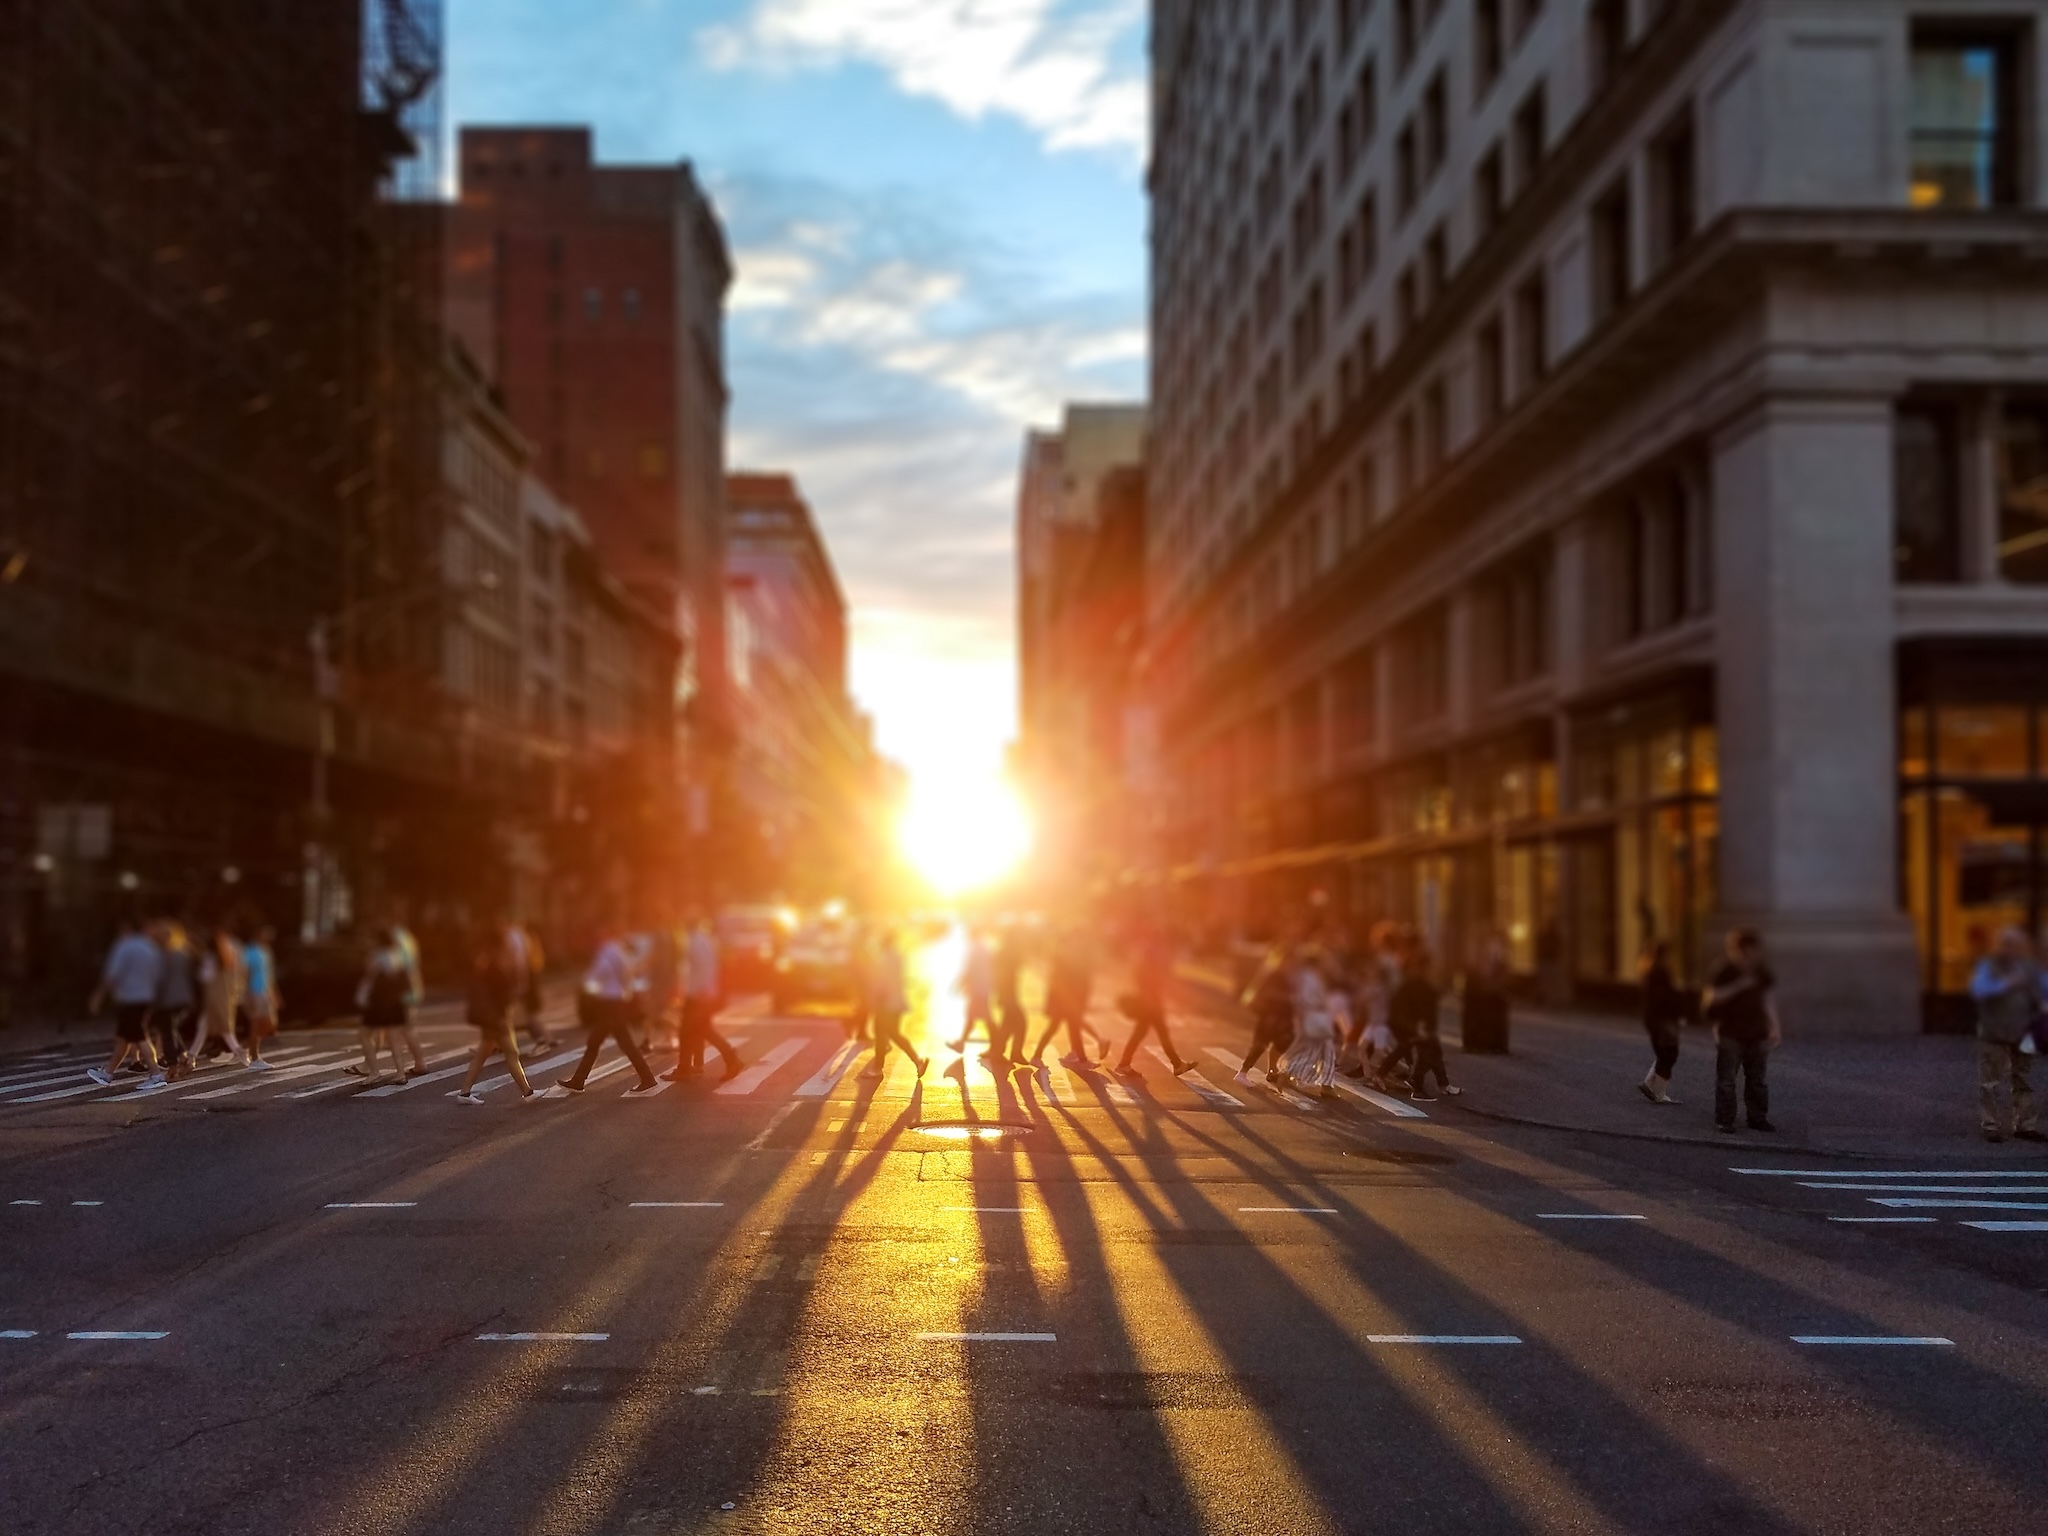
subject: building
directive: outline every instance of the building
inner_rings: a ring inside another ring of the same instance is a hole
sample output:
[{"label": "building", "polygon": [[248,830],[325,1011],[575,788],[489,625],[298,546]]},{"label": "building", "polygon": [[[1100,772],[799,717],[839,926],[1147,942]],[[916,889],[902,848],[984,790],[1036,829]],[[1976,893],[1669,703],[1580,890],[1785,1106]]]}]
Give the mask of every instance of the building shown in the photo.
[{"label": "building", "polygon": [[1997,926],[2041,927],[2048,615],[2048,308],[2042,100],[2048,5],[1937,0],[1419,0],[1204,4],[1155,5],[1154,312],[1147,684],[1159,708],[1171,801],[1161,864],[1190,913],[1223,925],[1264,922],[1319,888],[1344,915],[1414,920],[1454,965],[1480,930],[1504,928],[1520,971],[1557,973],[1582,997],[1623,990],[1644,942],[1667,939],[1694,977],[1726,924],[1762,925],[1794,1025],[1890,1032],[1943,1016]]},{"label": "building", "polygon": [[[1019,737],[1014,761],[1036,821],[1037,867],[1058,887],[1121,872],[1118,849],[1093,835],[1097,823],[1119,797],[1124,670],[1141,636],[1142,573],[1118,565],[1132,532],[1142,535],[1146,409],[1141,404],[1069,404],[1058,430],[1027,433],[1021,470],[1017,524],[1018,570]],[[1102,648],[1120,636],[1127,649],[1114,657]]]},{"label": "building", "polygon": [[853,704],[848,688],[847,605],[817,523],[792,476],[781,473],[735,473],[727,481],[730,658],[735,698],[734,788],[751,830],[749,857],[733,874],[750,895],[826,900],[857,895],[874,862],[878,772],[869,723]]},{"label": "building", "polygon": [[434,476],[432,417],[407,411],[436,390],[436,353],[419,345],[434,225],[408,216],[405,192],[437,163],[440,14],[432,0],[329,0],[301,7],[223,0],[202,18],[111,0],[78,0],[11,19],[0,55],[0,228],[0,652],[0,1001],[74,1008],[119,910],[136,907],[209,921],[241,908],[296,929],[308,878],[344,843],[375,859],[373,827],[420,800],[409,759],[381,754],[352,717],[337,722],[332,799],[312,793],[321,717],[309,628],[388,595],[403,534]]},{"label": "building", "polygon": [[465,127],[459,135],[460,200],[452,215],[448,288],[450,325],[485,367],[520,429],[535,446],[537,472],[584,517],[603,564],[631,591],[669,615],[684,648],[680,687],[695,797],[718,797],[731,726],[725,657],[724,452],[728,391],[724,362],[723,310],[733,271],[718,216],[689,165],[606,165],[595,162],[590,130],[579,127]]}]

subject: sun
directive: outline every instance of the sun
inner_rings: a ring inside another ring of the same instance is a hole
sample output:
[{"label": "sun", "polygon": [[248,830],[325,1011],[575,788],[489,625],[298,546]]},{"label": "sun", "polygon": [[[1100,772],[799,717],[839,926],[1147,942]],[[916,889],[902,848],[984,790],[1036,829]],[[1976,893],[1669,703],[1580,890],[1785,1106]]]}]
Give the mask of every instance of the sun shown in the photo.
[{"label": "sun", "polygon": [[936,782],[915,783],[899,827],[899,842],[905,856],[917,873],[941,896],[956,897],[987,888],[1019,869],[1031,849],[1032,831],[1027,811],[1014,792],[1001,781],[977,781],[950,775]]}]

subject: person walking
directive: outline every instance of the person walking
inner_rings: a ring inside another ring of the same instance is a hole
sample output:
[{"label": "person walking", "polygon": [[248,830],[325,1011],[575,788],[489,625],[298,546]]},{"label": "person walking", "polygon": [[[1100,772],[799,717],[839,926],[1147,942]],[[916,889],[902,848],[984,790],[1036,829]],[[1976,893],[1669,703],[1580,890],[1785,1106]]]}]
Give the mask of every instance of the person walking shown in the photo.
[{"label": "person walking", "polygon": [[710,918],[699,915],[694,921],[684,950],[683,1001],[677,1065],[665,1076],[672,1081],[701,1074],[706,1046],[717,1050],[725,1066],[725,1081],[738,1074],[745,1064],[737,1051],[717,1028],[717,1017],[723,1007],[721,952]]},{"label": "person walking", "polygon": [[406,1075],[393,1037],[410,1027],[409,957],[389,927],[378,929],[355,996],[360,1016],[359,1041],[364,1059],[343,1069],[346,1074],[367,1079],[378,1079],[378,1053],[389,1051],[395,1076],[404,1082]]},{"label": "person walking", "polygon": [[1253,1015],[1253,1035],[1236,1080],[1242,1084],[1255,1085],[1254,1069],[1262,1053],[1267,1059],[1266,1082],[1279,1083],[1281,1054],[1290,1047],[1296,1033],[1297,979],[1303,956],[1284,941],[1271,946],[1239,1000]]},{"label": "person walking", "polygon": [[1296,968],[1294,1007],[1296,1026],[1291,1046],[1281,1058],[1277,1069],[1280,1082],[1322,1097],[1333,1097],[1341,1022],[1340,1009],[1341,995],[1334,989],[1335,967],[1327,953],[1311,948]]},{"label": "person walking", "polygon": [[160,1070],[165,1081],[178,1081],[192,1070],[184,1036],[188,1026],[196,1029],[199,1006],[199,994],[195,957],[186,931],[176,921],[166,920],[159,924],[154,938],[163,957],[158,992],[151,1014],[151,1027],[156,1036]]},{"label": "person walking", "polygon": [[1029,1069],[1031,1063],[1028,1053],[1029,1018],[1022,996],[1023,946],[1021,934],[1012,926],[999,936],[992,955],[993,996],[998,1037],[992,1040],[989,1056],[1015,1070]]},{"label": "person walking", "polygon": [[923,1077],[929,1064],[908,1042],[901,1031],[909,1006],[906,970],[899,937],[893,929],[882,932],[874,959],[874,989],[869,1008],[874,1039],[874,1057],[860,1075],[863,1080],[878,1081],[885,1075],[888,1051],[893,1047],[902,1051],[914,1063],[917,1077]]},{"label": "person walking", "polygon": [[570,1076],[548,1088],[547,1098],[565,1098],[585,1091],[587,1080],[607,1040],[615,1042],[637,1074],[636,1087],[627,1090],[627,1096],[636,1097],[656,1092],[660,1083],[647,1063],[634,1031],[642,1010],[645,985],[624,935],[617,935],[604,940],[583,980],[578,1006],[586,1029],[586,1043],[582,1058]]},{"label": "person walking", "polygon": [[977,1024],[981,1025],[990,1044],[990,1054],[994,1054],[998,1045],[996,1017],[994,1007],[994,958],[985,934],[977,928],[969,931],[961,972],[954,988],[964,996],[964,1020],[959,1039],[947,1043],[950,1049],[964,1052]]},{"label": "person walking", "polygon": [[245,992],[246,978],[241,949],[226,928],[216,930],[207,940],[199,965],[201,1004],[192,1052],[195,1065],[206,1062],[215,1043],[239,1062],[246,1062],[246,1054],[235,1036],[235,1021]]},{"label": "person walking", "polygon": [[461,1088],[453,1096],[460,1104],[479,1105],[485,1102],[474,1088],[489,1057],[495,1052],[502,1058],[524,1101],[531,1102],[537,1097],[525,1073],[511,1019],[511,1011],[518,994],[521,979],[502,933],[484,935],[475,948],[468,987],[466,1019],[479,1033]]},{"label": "person walking", "polygon": [[545,957],[539,942],[521,922],[509,920],[503,925],[503,944],[508,981],[513,991],[513,1000],[532,1043],[532,1055],[542,1057],[553,1051],[556,1041],[542,1018],[543,1003],[540,984],[545,965]]},{"label": "person walking", "polygon": [[1173,972],[1173,949],[1170,937],[1160,925],[1147,923],[1138,938],[1133,991],[1118,1004],[1133,1026],[1113,1071],[1122,1076],[1139,1076],[1133,1062],[1135,1051],[1148,1034],[1155,1035],[1169,1059],[1173,1075],[1180,1076],[1194,1069],[1194,1064],[1182,1059],[1169,1032],[1167,1008]]},{"label": "person walking", "polygon": [[266,1042],[278,1032],[281,1006],[274,949],[275,929],[268,925],[261,925],[243,949],[245,984],[244,1010],[247,1022],[247,1066],[253,1070],[269,1070],[271,1065],[262,1055]]},{"label": "person walking", "polygon": [[1457,1097],[1462,1091],[1449,1080],[1440,1034],[1441,994],[1433,978],[1431,958],[1419,939],[1412,939],[1401,959],[1402,979],[1389,1002],[1389,1026],[1398,1045],[1387,1072],[1395,1082],[1405,1077],[1411,1099],[1420,1102],[1434,1102],[1438,1095],[1429,1091],[1432,1077],[1445,1095]]},{"label": "person walking", "polygon": [[88,1078],[103,1087],[114,1086],[117,1074],[132,1055],[149,1071],[152,1084],[165,1080],[150,1038],[151,1016],[160,990],[164,960],[162,952],[137,919],[124,917],[104,963],[101,978],[89,1001],[88,1011],[95,1014],[111,999],[115,1013],[115,1046],[106,1066],[89,1068]]},{"label": "person walking", "polygon": [[1064,1066],[1088,1070],[1093,1064],[1087,1051],[1086,1034],[1093,979],[1085,940],[1078,925],[1066,924],[1056,933],[1048,971],[1045,1004],[1047,1017],[1044,1032],[1028,1059],[1036,1065],[1063,1026],[1068,1030],[1069,1050],[1060,1059]]},{"label": "person walking", "polygon": [[1978,962],[1969,987],[1976,1006],[1980,1069],[1980,1124],[1986,1141],[2003,1142],[2008,1134],[2025,1141],[2048,1140],[2038,1128],[2030,1078],[2032,1056],[2021,1048],[2044,1006],[2044,981],[2027,935],[2014,927],[2000,932],[1991,951]]},{"label": "person walking", "polygon": [[420,944],[409,929],[401,923],[392,923],[388,930],[395,945],[403,957],[406,983],[405,1014],[395,1029],[408,1050],[412,1063],[412,1071],[406,1077],[425,1073],[428,1065],[415,1023],[414,1011],[425,1001]]},{"label": "person walking", "polygon": [[851,1000],[843,1024],[849,1043],[868,1041],[875,982],[876,941],[873,933],[864,925],[857,926],[849,937],[847,971]]},{"label": "person walking", "polygon": [[1674,980],[1669,942],[1660,940],[1648,946],[1639,963],[1643,1023],[1653,1051],[1653,1063],[1638,1088],[1653,1105],[1676,1105],[1668,1090],[1680,1051],[1680,1033],[1686,1013],[1686,997]]},{"label": "person walking", "polygon": [[1755,929],[1744,925],[1727,934],[1724,956],[1709,975],[1703,998],[1703,1013],[1713,1024],[1716,1042],[1715,1114],[1717,1130],[1727,1135],[1736,1133],[1737,1078],[1741,1078],[1743,1104],[1750,1129],[1772,1133],[1776,1128],[1769,1118],[1767,1067],[1770,1053],[1782,1042],[1781,1024],[1772,995],[1776,978],[1764,960],[1760,935]]}]

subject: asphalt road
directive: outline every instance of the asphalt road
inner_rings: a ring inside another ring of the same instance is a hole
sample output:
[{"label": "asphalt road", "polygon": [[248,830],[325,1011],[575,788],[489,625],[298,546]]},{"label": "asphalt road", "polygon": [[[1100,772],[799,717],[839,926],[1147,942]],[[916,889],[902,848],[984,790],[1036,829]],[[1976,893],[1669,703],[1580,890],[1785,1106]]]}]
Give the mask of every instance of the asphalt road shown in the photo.
[{"label": "asphalt road", "polygon": [[[2048,1232],[1963,1225],[2048,1218],[2048,1176],[1968,1179],[1926,1166],[1798,1162],[1757,1146],[1674,1147],[1495,1126],[1439,1102],[1414,1119],[1356,1100],[1305,1107],[1237,1084],[1210,1051],[1237,1041],[1220,1021],[1184,1026],[1202,1076],[1178,1082],[1150,1057],[1141,1083],[1077,1074],[998,1081],[979,1071],[863,1083],[828,1019],[740,1021],[748,1059],[775,1063],[737,1093],[698,1084],[628,1101],[618,1072],[567,1103],[455,1105],[446,1078],[380,1097],[335,1081],[343,1035],[291,1036],[269,1083],[221,1067],[165,1095],[45,1097],[81,1080],[68,1056],[0,1062],[0,1532],[1359,1533],[1368,1532],[2041,1532],[2048,1524]],[[437,1055],[466,1037],[430,1026]]]}]

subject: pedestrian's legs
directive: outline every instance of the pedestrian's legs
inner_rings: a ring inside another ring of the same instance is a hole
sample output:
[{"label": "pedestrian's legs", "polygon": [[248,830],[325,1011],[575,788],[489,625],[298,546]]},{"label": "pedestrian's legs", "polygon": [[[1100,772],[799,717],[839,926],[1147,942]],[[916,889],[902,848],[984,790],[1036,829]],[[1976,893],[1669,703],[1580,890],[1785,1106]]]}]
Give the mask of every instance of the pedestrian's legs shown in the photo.
[{"label": "pedestrian's legs", "polygon": [[1770,1049],[1764,1042],[1745,1043],[1742,1054],[1745,1111],[1749,1125],[1760,1130],[1769,1124],[1769,1102],[1767,1072]]},{"label": "pedestrian's legs", "polygon": [[[409,1052],[415,1073],[424,1073],[427,1069],[427,1063],[415,1025],[409,1015],[399,1028],[398,1032]],[[395,1045],[393,1051],[394,1061],[398,1060]]]},{"label": "pedestrian's legs", "polygon": [[2008,1051],[2014,1129],[2016,1133],[2025,1134],[2037,1131],[2036,1112],[2030,1081],[2032,1057],[2014,1047]]},{"label": "pedestrian's legs", "polygon": [[2000,1090],[2006,1083],[2011,1071],[2013,1052],[2002,1043],[1989,1040],[1979,1040],[1980,1082],[1980,1126],[1987,1136],[2002,1137],[2007,1134],[2003,1097]]},{"label": "pedestrian's legs", "polygon": [[358,1036],[362,1057],[362,1066],[364,1075],[373,1077],[376,1073],[376,1037],[378,1033],[366,1024],[359,1025]]},{"label": "pedestrian's legs", "polygon": [[638,1075],[638,1087],[643,1090],[654,1087],[658,1080],[649,1066],[638,1041],[632,1022],[621,1015],[614,1031],[614,1039]]},{"label": "pedestrian's legs", "polygon": [[565,1086],[579,1091],[585,1086],[588,1076],[595,1065],[605,1041],[613,1027],[612,1005],[609,1001],[592,998],[587,1005],[591,1010],[591,1020],[587,1028],[586,1045],[578,1065],[564,1082]]},{"label": "pedestrian's legs", "polygon": [[534,1090],[525,1072],[517,1040],[508,1020],[501,1024],[491,1041],[505,1062],[507,1070],[520,1090],[522,1097],[530,1097]]},{"label": "pedestrian's legs", "polygon": [[708,1045],[717,1051],[726,1069],[725,1074],[728,1079],[743,1069],[744,1062],[738,1051],[717,1029],[713,1021],[708,1019],[700,1032],[697,1048],[700,1064],[704,1047]]},{"label": "pedestrian's legs", "polygon": [[1736,1118],[1736,1081],[1741,1062],[1741,1046],[1736,1042],[1723,1039],[1716,1042],[1715,1087],[1715,1119],[1718,1126],[1733,1130]]},{"label": "pedestrian's legs", "polygon": [[471,1093],[496,1042],[493,1033],[480,1029],[468,1069],[457,1096],[466,1097]]}]

